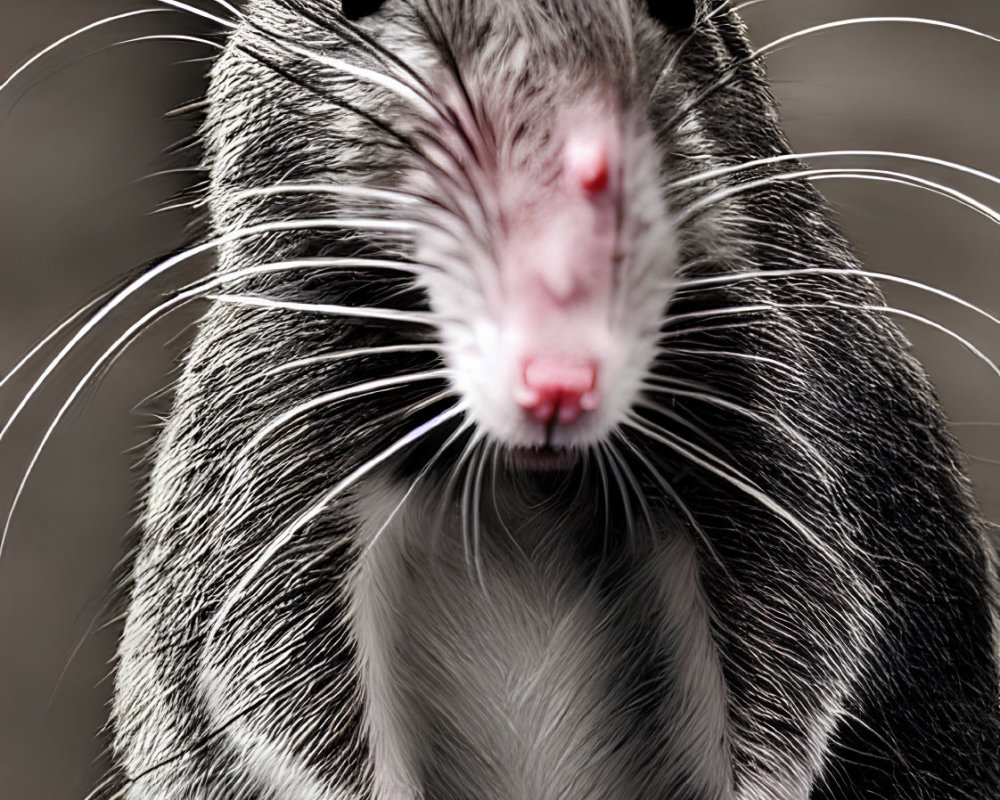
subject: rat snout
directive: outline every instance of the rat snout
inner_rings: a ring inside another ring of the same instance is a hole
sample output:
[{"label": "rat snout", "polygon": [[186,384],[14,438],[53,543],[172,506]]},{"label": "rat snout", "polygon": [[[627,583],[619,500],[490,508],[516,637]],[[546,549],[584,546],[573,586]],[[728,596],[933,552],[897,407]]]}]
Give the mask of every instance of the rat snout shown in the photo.
[{"label": "rat snout", "polygon": [[508,215],[499,268],[503,295],[502,327],[513,345],[512,397],[528,416],[550,428],[554,424],[571,425],[600,405],[598,386],[602,349],[599,345],[610,319],[621,208],[621,150],[616,119],[589,118],[563,135],[560,156],[560,180],[548,188],[523,182],[514,198],[524,205]]},{"label": "rat snout", "polygon": [[575,360],[546,357],[526,358],[522,375],[523,385],[515,388],[515,400],[530,416],[548,426],[557,421],[565,425],[574,423],[584,411],[594,411],[600,402],[597,388],[598,366],[596,361],[579,359]]}]

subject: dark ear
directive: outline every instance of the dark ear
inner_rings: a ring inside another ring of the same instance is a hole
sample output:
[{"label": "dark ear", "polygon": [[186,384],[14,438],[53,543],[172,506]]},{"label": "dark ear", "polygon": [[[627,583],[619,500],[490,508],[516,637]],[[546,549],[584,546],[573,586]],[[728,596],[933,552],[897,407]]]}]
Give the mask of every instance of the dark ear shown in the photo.
[{"label": "dark ear", "polygon": [[691,27],[694,23],[697,15],[698,5],[698,0],[645,0],[650,15],[671,30],[683,30]]},{"label": "dark ear", "polygon": [[341,5],[341,9],[344,16],[349,20],[356,21],[375,13],[380,9],[383,4],[384,0],[342,0]]}]

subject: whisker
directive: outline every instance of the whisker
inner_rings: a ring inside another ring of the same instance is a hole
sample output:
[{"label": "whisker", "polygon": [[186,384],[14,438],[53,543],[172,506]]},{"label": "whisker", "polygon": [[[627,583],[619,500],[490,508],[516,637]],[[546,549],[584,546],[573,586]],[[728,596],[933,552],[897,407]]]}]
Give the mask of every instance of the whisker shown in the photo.
[{"label": "whisker", "polygon": [[476,438],[473,442],[469,442],[472,446],[469,455],[468,467],[465,471],[461,495],[461,521],[463,548],[467,568],[470,570],[474,569],[475,555],[472,548],[471,523],[471,488],[474,474],[481,456],[484,439]]},{"label": "whisker", "polygon": [[367,381],[322,394],[307,401],[299,404],[278,415],[254,434],[243,448],[237,453],[235,461],[239,463],[249,462],[251,454],[259,450],[265,441],[278,430],[297,418],[315,409],[337,403],[343,400],[375,393],[395,387],[448,377],[453,373],[450,369],[439,369],[399,375]]},{"label": "whisker", "polygon": [[[711,394],[680,389],[659,383],[654,376],[643,383],[646,389],[654,393],[697,400],[738,414],[764,427],[776,428],[798,444],[822,470],[822,479],[827,482],[831,480],[830,475],[834,472],[828,460],[809,439],[787,421],[780,412],[771,411],[770,415],[760,414],[742,405]],[[650,404],[653,409],[662,413],[668,411],[657,404]]]},{"label": "whisker", "polygon": [[11,73],[9,77],[0,84],[0,95],[26,71],[55,50],[75,39],[98,28],[124,20],[148,15],[170,13],[169,9],[142,9],[123,13],[107,17],[79,28],[73,32],[65,35],[44,48],[29,59]]},{"label": "whisker", "polygon": [[885,170],[858,168],[851,169],[828,168],[799,170],[770,176],[766,178],[725,187],[692,202],[677,215],[674,223],[679,226],[687,222],[694,216],[721,201],[753,189],[764,188],[778,183],[791,182],[803,179],[814,181],[828,179],[847,179],[870,180],[904,185],[922,189],[948,198],[978,212],[995,223],[1000,224],[1000,212],[966,194],[940,183],[908,174]]},{"label": "whisker", "polygon": [[175,34],[153,34],[126,39],[117,43],[118,46],[155,41],[175,41],[180,42],[193,43],[206,46],[220,51],[224,49],[224,45],[214,41],[191,35]]},{"label": "whisker", "polygon": [[[720,331],[761,327],[767,325],[766,321],[760,320],[750,320],[736,323],[730,323],[711,326],[704,326],[689,328],[683,328],[665,333],[661,332],[657,339],[657,343],[661,343],[695,334],[704,333],[711,333]],[[690,314],[674,315],[672,318],[683,316],[686,317]],[[663,352],[669,352],[667,349]],[[713,314],[710,316],[717,316]]]},{"label": "whisker", "polygon": [[831,547],[818,535],[804,524],[793,514],[762,491],[745,477],[728,465],[724,468],[717,466],[709,459],[701,457],[697,452],[698,448],[661,429],[653,429],[631,414],[623,423],[649,438],[666,446],[693,463],[729,483],[770,511],[797,532],[819,552],[823,555],[830,564],[841,569],[845,567],[843,557],[836,549]]},{"label": "whisker", "polygon": [[[446,212],[450,211],[439,200],[411,191],[370,187],[361,185],[339,184],[311,182],[309,183],[279,183],[264,187],[244,189],[233,193],[236,198],[253,198],[275,196],[290,194],[324,194],[362,199],[385,201],[396,206],[434,206]],[[463,213],[458,211],[446,214],[445,220],[423,218],[420,222],[421,226],[434,229],[452,238],[455,242],[469,246],[463,235],[471,232],[471,227]],[[479,243],[480,236],[473,234],[475,241]]]},{"label": "whisker", "polygon": [[299,193],[322,194],[330,194],[364,199],[383,200],[390,202],[411,205],[422,199],[409,192],[365,186],[361,184],[354,185],[313,182],[302,183],[284,182],[263,187],[242,189],[233,193],[234,198],[245,199]]},{"label": "whisker", "polygon": [[[20,481],[9,508],[5,523],[0,534],[0,557],[2,555],[13,517],[27,484],[42,453],[56,428],[74,402],[97,373],[151,323],[168,312],[195,300],[205,298],[205,292],[214,286],[222,285],[269,272],[288,268],[288,264],[274,264],[248,268],[216,276],[196,283],[153,308],[134,323],[109,346],[93,363],[84,375],[73,388],[48,425]],[[44,373],[37,379],[0,432],[1,441],[48,374]],[[330,259],[331,262],[364,262],[366,259]],[[301,263],[310,264],[315,259],[307,259],[302,262],[289,262],[293,268],[299,268]],[[54,368],[51,361],[47,373]],[[67,351],[65,347],[58,358]]]},{"label": "whisker", "polygon": [[756,59],[791,42],[820,32],[862,24],[895,23],[924,25],[958,32],[1000,44],[1000,38],[970,27],[931,18],[900,16],[875,16],[871,17],[859,17],[815,25],[781,37],[756,49],[745,61]]},{"label": "whisker", "polygon": [[[924,324],[950,336],[990,368],[1000,378],[1000,367],[967,339],[949,328],[933,320],[910,311],[886,305],[864,304],[852,304],[834,300],[823,303],[775,303],[740,306],[685,313],[670,317],[662,324],[666,326],[678,321],[723,316],[746,313],[771,312],[782,310],[829,310],[862,311],[901,316]],[[682,329],[671,333],[682,335],[688,332]]]},{"label": "whisker", "polygon": [[372,550],[376,543],[420,483],[446,451],[463,435],[473,428],[475,423],[468,417],[463,420],[459,426],[446,440],[430,460],[420,471],[411,483],[407,490],[388,516],[385,521],[371,538],[361,557],[365,558]]},{"label": "whisker", "polygon": [[[647,534],[653,534],[659,531],[654,519],[650,507],[640,483],[626,460],[614,445],[614,439],[610,439],[607,444],[610,457],[617,461],[620,468],[639,505],[642,514],[648,527]],[[630,527],[629,532],[636,534],[636,530]]]},{"label": "whisker", "polygon": [[344,360],[367,356],[403,353],[432,352],[439,350],[439,346],[432,343],[426,344],[410,344],[357,348],[329,352],[293,360],[263,372],[265,378],[297,369]]},{"label": "whisker", "polygon": [[253,307],[271,310],[286,310],[342,317],[352,317],[413,324],[427,326],[435,325],[435,315],[429,312],[424,313],[404,312],[391,309],[379,309],[371,307],[358,307],[336,304],[311,303],[275,300],[270,298],[250,295],[214,294],[206,296],[208,300],[244,307]]},{"label": "whisker", "polygon": [[717,80],[707,86],[677,112],[668,122],[669,129],[676,126],[680,117],[692,110],[736,76],[741,68],[760,59],[770,52],[796,40],[818,32],[855,25],[892,22],[920,24],[959,32],[994,42],[1000,43],[1000,38],[969,27],[928,18],[883,16],[881,17],[862,17],[836,21],[810,27],[781,37],[732,62]]},{"label": "whisker", "polygon": [[[0,442],[4,439],[9,430],[39,390],[58,367],[95,328],[128,299],[161,275],[201,254],[228,243],[265,233],[300,230],[314,227],[320,229],[327,228],[338,229],[345,226],[344,220],[310,220],[297,222],[289,221],[259,224],[231,231],[188,249],[159,263],[119,290],[96,311],[76,332],[48,364],[23,397],[0,431]],[[226,279],[222,278],[218,285],[225,285]]]},{"label": "whisker", "polygon": [[632,535],[636,530],[635,520],[629,495],[626,484],[620,472],[619,467],[610,451],[609,441],[601,441],[597,446],[605,458],[607,467],[619,490],[619,494],[622,500],[626,524],[627,534]]},{"label": "whisker", "polygon": [[402,80],[350,62],[345,60],[324,54],[297,44],[288,38],[275,33],[258,25],[254,25],[255,29],[293,54],[309,60],[316,64],[336,70],[341,73],[352,76],[366,83],[377,86],[391,92],[419,109],[431,112],[435,117],[439,116],[436,104],[423,92]]},{"label": "whisker", "polygon": [[[315,10],[300,3],[293,3],[286,0],[278,0],[279,4],[321,28],[327,28],[344,38],[348,38],[387,68],[405,76],[410,82],[399,79],[402,84],[408,86],[425,100],[443,118],[440,102],[433,86],[408,63],[380,43],[365,31],[345,18],[342,13],[336,13],[325,19],[321,18]],[[286,40],[270,31],[265,31],[258,26],[259,30],[282,41]]]},{"label": "whisker", "polygon": [[670,499],[675,503],[689,523],[703,544],[711,559],[717,563],[725,575],[729,575],[728,570],[703,527],[695,517],[681,496],[638,446],[621,431],[617,430],[613,433],[645,467],[653,479]]},{"label": "whisker", "polygon": [[473,562],[480,589],[486,595],[487,591],[482,565],[482,538],[481,534],[482,524],[482,515],[481,511],[483,476],[488,457],[495,445],[487,440],[483,446],[477,467],[471,499],[472,505],[472,538]]},{"label": "whisker", "polygon": [[57,337],[63,333],[78,320],[108,296],[104,294],[97,297],[77,310],[31,348],[0,380],[0,389],[13,378],[42,350]]},{"label": "whisker", "polygon": [[789,153],[746,161],[738,164],[715,168],[687,177],[669,182],[669,188],[683,188],[764,166],[822,158],[856,157],[891,158],[915,162],[947,168],[1000,185],[1000,178],[986,171],[944,159],[905,152],[861,149],[863,150],[833,150],[798,153]]},{"label": "whisker", "polygon": [[[661,323],[661,328],[666,328],[680,322],[691,320],[708,319],[743,314],[774,311],[780,307],[779,303],[768,302],[721,308],[708,309],[677,314],[668,314],[665,320]],[[669,332],[679,334],[693,332],[687,329]],[[709,332],[715,328],[708,328]]]},{"label": "whisker", "polygon": [[680,284],[683,290],[708,286],[722,285],[747,280],[809,276],[813,275],[843,277],[861,276],[877,280],[895,283],[924,291],[955,303],[983,317],[1000,326],[1000,318],[984,309],[956,295],[921,282],[890,274],[853,268],[802,267],[785,270],[757,270],[685,280]]},{"label": "whisker", "polygon": [[287,545],[297,533],[323,513],[332,501],[366,475],[411,444],[467,410],[465,403],[461,401],[407,433],[377,455],[369,459],[338,482],[313,503],[289,525],[282,529],[261,552],[245,572],[213,617],[209,629],[205,649],[210,651],[218,637],[219,629],[228,617],[235,604],[241,600],[252,582],[279,551]]},{"label": "whisker", "polygon": [[[219,16],[200,8],[178,0],[156,0],[156,2],[168,6],[173,9],[186,12],[194,16],[202,18],[217,24],[224,28],[233,29],[238,25],[233,21]],[[230,10],[234,10],[229,5],[229,3],[219,3]],[[237,17],[242,18],[242,15],[236,10]]]},{"label": "whisker", "polygon": [[776,367],[795,379],[800,379],[805,376],[802,371],[789,363],[772,358],[755,354],[732,351],[707,349],[681,348],[671,346],[660,350],[663,355],[673,355],[688,356],[707,360],[719,358],[728,358],[751,361]]},{"label": "whisker", "polygon": [[602,539],[602,555],[606,556],[611,532],[611,498],[608,474],[604,461],[604,454],[599,446],[591,446],[586,452],[587,459],[594,458],[599,477],[603,498],[604,535]]},{"label": "whisker", "polygon": [[230,12],[238,20],[244,19],[244,15],[242,11],[234,5],[226,0],[210,0]]}]

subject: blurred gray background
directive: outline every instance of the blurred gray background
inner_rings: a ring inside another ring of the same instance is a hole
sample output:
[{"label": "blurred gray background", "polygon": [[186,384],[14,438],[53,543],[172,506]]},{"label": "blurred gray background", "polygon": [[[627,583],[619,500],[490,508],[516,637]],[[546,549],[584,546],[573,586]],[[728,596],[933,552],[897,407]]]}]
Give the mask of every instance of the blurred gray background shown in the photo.
[{"label": "blurred gray background", "polygon": [[[187,241],[188,211],[152,213],[198,176],[153,173],[190,164],[190,156],[165,157],[164,150],[192,132],[190,123],[163,114],[200,94],[209,49],[171,40],[105,47],[140,34],[194,33],[211,29],[175,12],[97,29],[28,72],[0,101],[0,374],[71,312],[121,276]],[[0,565],[0,797],[15,800],[81,800],[104,770],[99,730],[105,717],[116,628],[97,630],[137,500],[134,464],[164,402],[143,400],[168,384],[189,319],[182,318],[155,329],[130,350],[70,414],[41,459],[18,508]],[[889,149],[938,156],[1000,174],[1000,46],[948,31],[884,24],[855,26],[796,41],[770,58],[769,66],[793,146],[800,152],[828,149]],[[924,281],[1000,312],[999,229],[974,212],[912,189],[845,181],[821,185],[870,268]],[[977,490],[988,516],[1000,522],[1000,465],[1000,427],[971,424],[1000,420],[1000,379],[951,339],[922,325],[906,325],[971,456]],[[758,45],[817,23],[858,16],[897,15],[933,17],[1000,35],[1000,2],[988,0],[767,0],[744,11]],[[64,34],[107,16],[143,6],[114,0],[0,0],[0,79]],[[107,337],[72,362],[0,448],[0,520],[5,514],[33,448],[63,393],[110,341]],[[1000,361],[1000,331],[971,314],[916,292],[887,287],[891,302],[951,326]],[[947,172],[914,170],[1000,206],[1000,188]],[[20,380],[0,393],[2,419],[28,384]],[[123,311],[120,321],[134,319],[137,307]]]}]

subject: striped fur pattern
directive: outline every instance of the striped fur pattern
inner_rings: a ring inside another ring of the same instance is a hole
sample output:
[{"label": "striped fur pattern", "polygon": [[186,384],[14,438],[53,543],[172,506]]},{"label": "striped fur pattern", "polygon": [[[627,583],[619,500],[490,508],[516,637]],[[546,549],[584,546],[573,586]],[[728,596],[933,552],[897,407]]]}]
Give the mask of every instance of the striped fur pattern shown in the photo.
[{"label": "striped fur pattern", "polygon": [[[669,29],[634,0],[389,0],[377,13],[349,24],[332,0],[250,0],[214,68],[204,136],[220,282],[185,362],[173,409],[156,446],[118,668],[113,718],[117,795],[132,800],[853,800],[995,800],[1000,794],[1000,699],[993,553],[932,388],[817,192],[786,161],[698,181],[708,170],[788,153],[763,71],[733,10],[705,2],[691,28]],[[612,93],[634,125],[647,180],[635,186],[634,214],[663,209],[650,264],[622,289],[635,324],[621,332],[634,354],[614,424],[557,470],[526,471],[484,421],[481,403],[461,391],[457,342],[482,312],[482,275],[489,275],[488,188],[469,165],[468,122],[514,166],[544,150],[551,109],[597,85]]]}]

